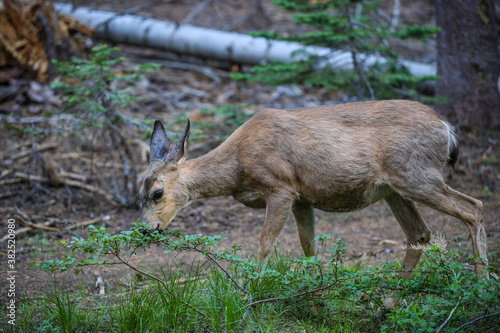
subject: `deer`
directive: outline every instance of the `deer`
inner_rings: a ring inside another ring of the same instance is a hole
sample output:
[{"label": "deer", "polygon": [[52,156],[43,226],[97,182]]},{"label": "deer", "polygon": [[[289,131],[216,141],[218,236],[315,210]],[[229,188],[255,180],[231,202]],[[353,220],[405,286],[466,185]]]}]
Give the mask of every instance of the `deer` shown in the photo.
[{"label": "deer", "polygon": [[301,246],[306,256],[316,256],[314,208],[329,212],[349,212],[364,208],[384,199],[406,236],[407,247],[400,276],[409,277],[421,257],[422,247],[430,242],[431,232],[415,204],[422,204],[458,219],[465,224],[470,234],[473,254],[479,259],[474,262],[476,275],[484,274],[488,265],[486,236],[483,219],[483,203],[451,188],[445,184],[442,172],[445,163],[453,167],[458,157],[458,144],[454,128],[441,118],[429,107],[417,102],[402,100],[386,100],[290,109],[263,109],[256,113],[216,148],[204,155],[188,160],[190,121],[172,149],[161,121],[155,121],[150,143],[150,163],[139,194],[142,202],[141,219],[153,230],[164,230],[179,211],[191,200],[220,196],[229,196],[249,207],[266,209],[264,224],[261,232],[257,260],[265,262],[291,211],[296,223]]}]

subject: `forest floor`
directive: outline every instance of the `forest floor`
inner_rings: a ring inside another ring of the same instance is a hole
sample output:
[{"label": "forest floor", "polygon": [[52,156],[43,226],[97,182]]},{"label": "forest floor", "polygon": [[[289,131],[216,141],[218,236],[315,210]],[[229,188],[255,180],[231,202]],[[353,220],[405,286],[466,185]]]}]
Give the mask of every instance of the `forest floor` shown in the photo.
[{"label": "forest floor", "polygon": [[[29,134],[18,125],[5,126],[0,133],[1,188],[0,193],[0,237],[7,235],[6,221],[20,212],[32,222],[41,223],[53,220],[81,222],[105,215],[105,222],[97,222],[116,233],[129,229],[139,217],[139,207],[125,208],[113,206],[97,194],[66,185],[53,187],[35,180],[16,182],[15,172],[38,176],[43,173],[34,148],[46,147],[41,153],[59,169],[81,175],[85,183],[102,187],[106,185],[100,172],[111,172],[107,165],[119,162],[116,152],[110,152],[101,137],[90,131],[78,133],[56,133],[60,123],[50,120],[33,123],[32,129],[45,129],[43,134]],[[234,129],[234,125],[264,107],[310,106],[345,101],[345,95],[324,90],[295,86],[272,87],[229,79],[228,72],[234,65],[161,52],[123,46],[121,51],[132,60],[125,65],[132,65],[137,61],[160,59],[179,62],[188,61],[208,69],[217,76],[216,80],[197,71],[175,69],[164,66],[141,81],[134,94],[148,96],[122,112],[128,116],[140,119],[161,119],[166,123],[169,131],[179,133],[183,129],[185,117],[194,120],[191,159],[215,147]],[[71,272],[53,275],[29,266],[33,263],[61,257],[66,252],[55,243],[60,240],[84,236],[85,231],[63,229],[59,232],[34,230],[16,237],[16,262],[18,295],[32,297],[51,290],[56,280],[58,287],[67,290],[83,289],[86,294],[94,294],[95,273],[103,277],[108,293],[130,285],[135,276],[123,267],[89,268],[77,277]],[[460,132],[460,155],[455,170],[445,168],[444,172],[449,186],[484,202],[484,218],[489,246],[490,258],[497,261],[500,248],[500,132]],[[384,201],[362,210],[350,213],[328,213],[317,211],[317,234],[332,234],[348,243],[346,258],[372,266],[404,257],[406,246],[404,234]],[[256,255],[265,211],[248,208],[229,197],[196,200],[180,211],[169,227],[187,234],[213,235],[223,233],[228,238],[219,245],[226,248],[238,243],[248,255]],[[466,227],[460,221],[419,204],[419,209],[433,232],[440,232],[448,239],[450,249],[460,249],[467,255],[471,254],[470,238]],[[192,24],[221,29],[229,26],[238,18],[253,10],[247,1],[221,1],[209,5],[203,13],[191,20]],[[41,117],[55,107],[49,103],[38,103],[32,97],[38,86],[25,82],[23,93],[1,105],[1,110],[10,110],[16,119]],[[170,1],[138,13],[181,22],[200,1]],[[402,19],[409,23],[432,22],[432,1],[418,1],[418,8],[409,1],[402,1],[402,7],[406,6]],[[127,128],[139,172],[147,170],[148,162],[143,147],[149,143],[148,135],[139,128]],[[282,252],[301,255],[296,227],[290,216],[277,243]],[[154,270],[176,259],[154,248],[136,256],[135,263]],[[294,28],[290,17],[265,0],[265,8],[274,28],[283,31]],[[122,10],[142,3],[136,0],[105,1],[105,9]],[[248,21],[234,29],[242,32],[266,28],[266,23],[256,19]],[[407,50],[409,58],[422,59],[427,52],[427,61],[432,60],[432,44],[423,49]],[[6,252],[2,250],[0,275],[4,276],[8,270]],[[224,112],[202,112],[203,108],[216,110],[224,105],[233,105],[235,109]],[[74,3],[97,8],[98,1],[74,1]],[[6,299],[6,289],[2,288],[0,296]]]}]

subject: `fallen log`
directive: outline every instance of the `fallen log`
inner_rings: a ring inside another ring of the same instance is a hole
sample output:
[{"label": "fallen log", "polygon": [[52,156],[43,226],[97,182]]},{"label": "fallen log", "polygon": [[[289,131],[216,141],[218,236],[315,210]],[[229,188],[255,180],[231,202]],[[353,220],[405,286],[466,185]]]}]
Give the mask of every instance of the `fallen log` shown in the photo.
[{"label": "fallen log", "polygon": [[[221,31],[168,21],[100,10],[92,10],[88,8],[80,7],[76,8],[69,4],[56,3],[55,8],[59,11],[72,17],[95,29],[95,37],[116,42],[160,49],[203,57],[229,61],[242,64],[260,64],[275,61],[289,62],[304,59],[304,53],[318,56],[325,59],[319,66],[330,64],[335,68],[344,69],[353,69],[352,56],[349,52],[339,51],[333,51],[328,48],[312,46],[305,46],[299,43],[271,40],[231,32]],[[400,62],[405,65],[413,75],[420,77],[436,74],[436,64],[427,64],[404,60]],[[384,58],[375,56],[359,55],[365,64],[369,65],[378,61],[383,62]]]}]

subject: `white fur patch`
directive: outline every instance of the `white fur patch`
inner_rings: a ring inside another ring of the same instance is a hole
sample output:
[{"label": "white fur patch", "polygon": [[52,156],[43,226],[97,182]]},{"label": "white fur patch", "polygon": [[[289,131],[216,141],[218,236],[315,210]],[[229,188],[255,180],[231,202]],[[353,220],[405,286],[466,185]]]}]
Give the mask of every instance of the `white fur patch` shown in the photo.
[{"label": "white fur patch", "polygon": [[448,136],[447,152],[447,156],[450,156],[451,151],[456,147],[458,146],[458,141],[457,141],[454,129],[447,123],[443,121],[441,121],[445,126],[447,130]]}]

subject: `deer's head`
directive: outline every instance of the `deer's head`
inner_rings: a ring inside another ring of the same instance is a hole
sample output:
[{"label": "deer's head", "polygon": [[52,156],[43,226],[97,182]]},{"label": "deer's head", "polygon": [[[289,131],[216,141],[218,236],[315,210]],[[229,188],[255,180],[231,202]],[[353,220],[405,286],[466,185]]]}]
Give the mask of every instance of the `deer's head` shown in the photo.
[{"label": "deer's head", "polygon": [[186,159],[188,150],[188,139],[190,131],[190,123],[188,119],[187,125],[183,134],[171,150],[169,148],[169,141],[163,125],[159,120],[155,122],[150,144],[150,163],[148,171],[140,191],[140,197],[142,202],[141,215],[141,220],[150,226],[152,230],[163,230],[168,226],[177,213],[189,200],[189,193],[182,174],[179,169],[180,164]]}]

